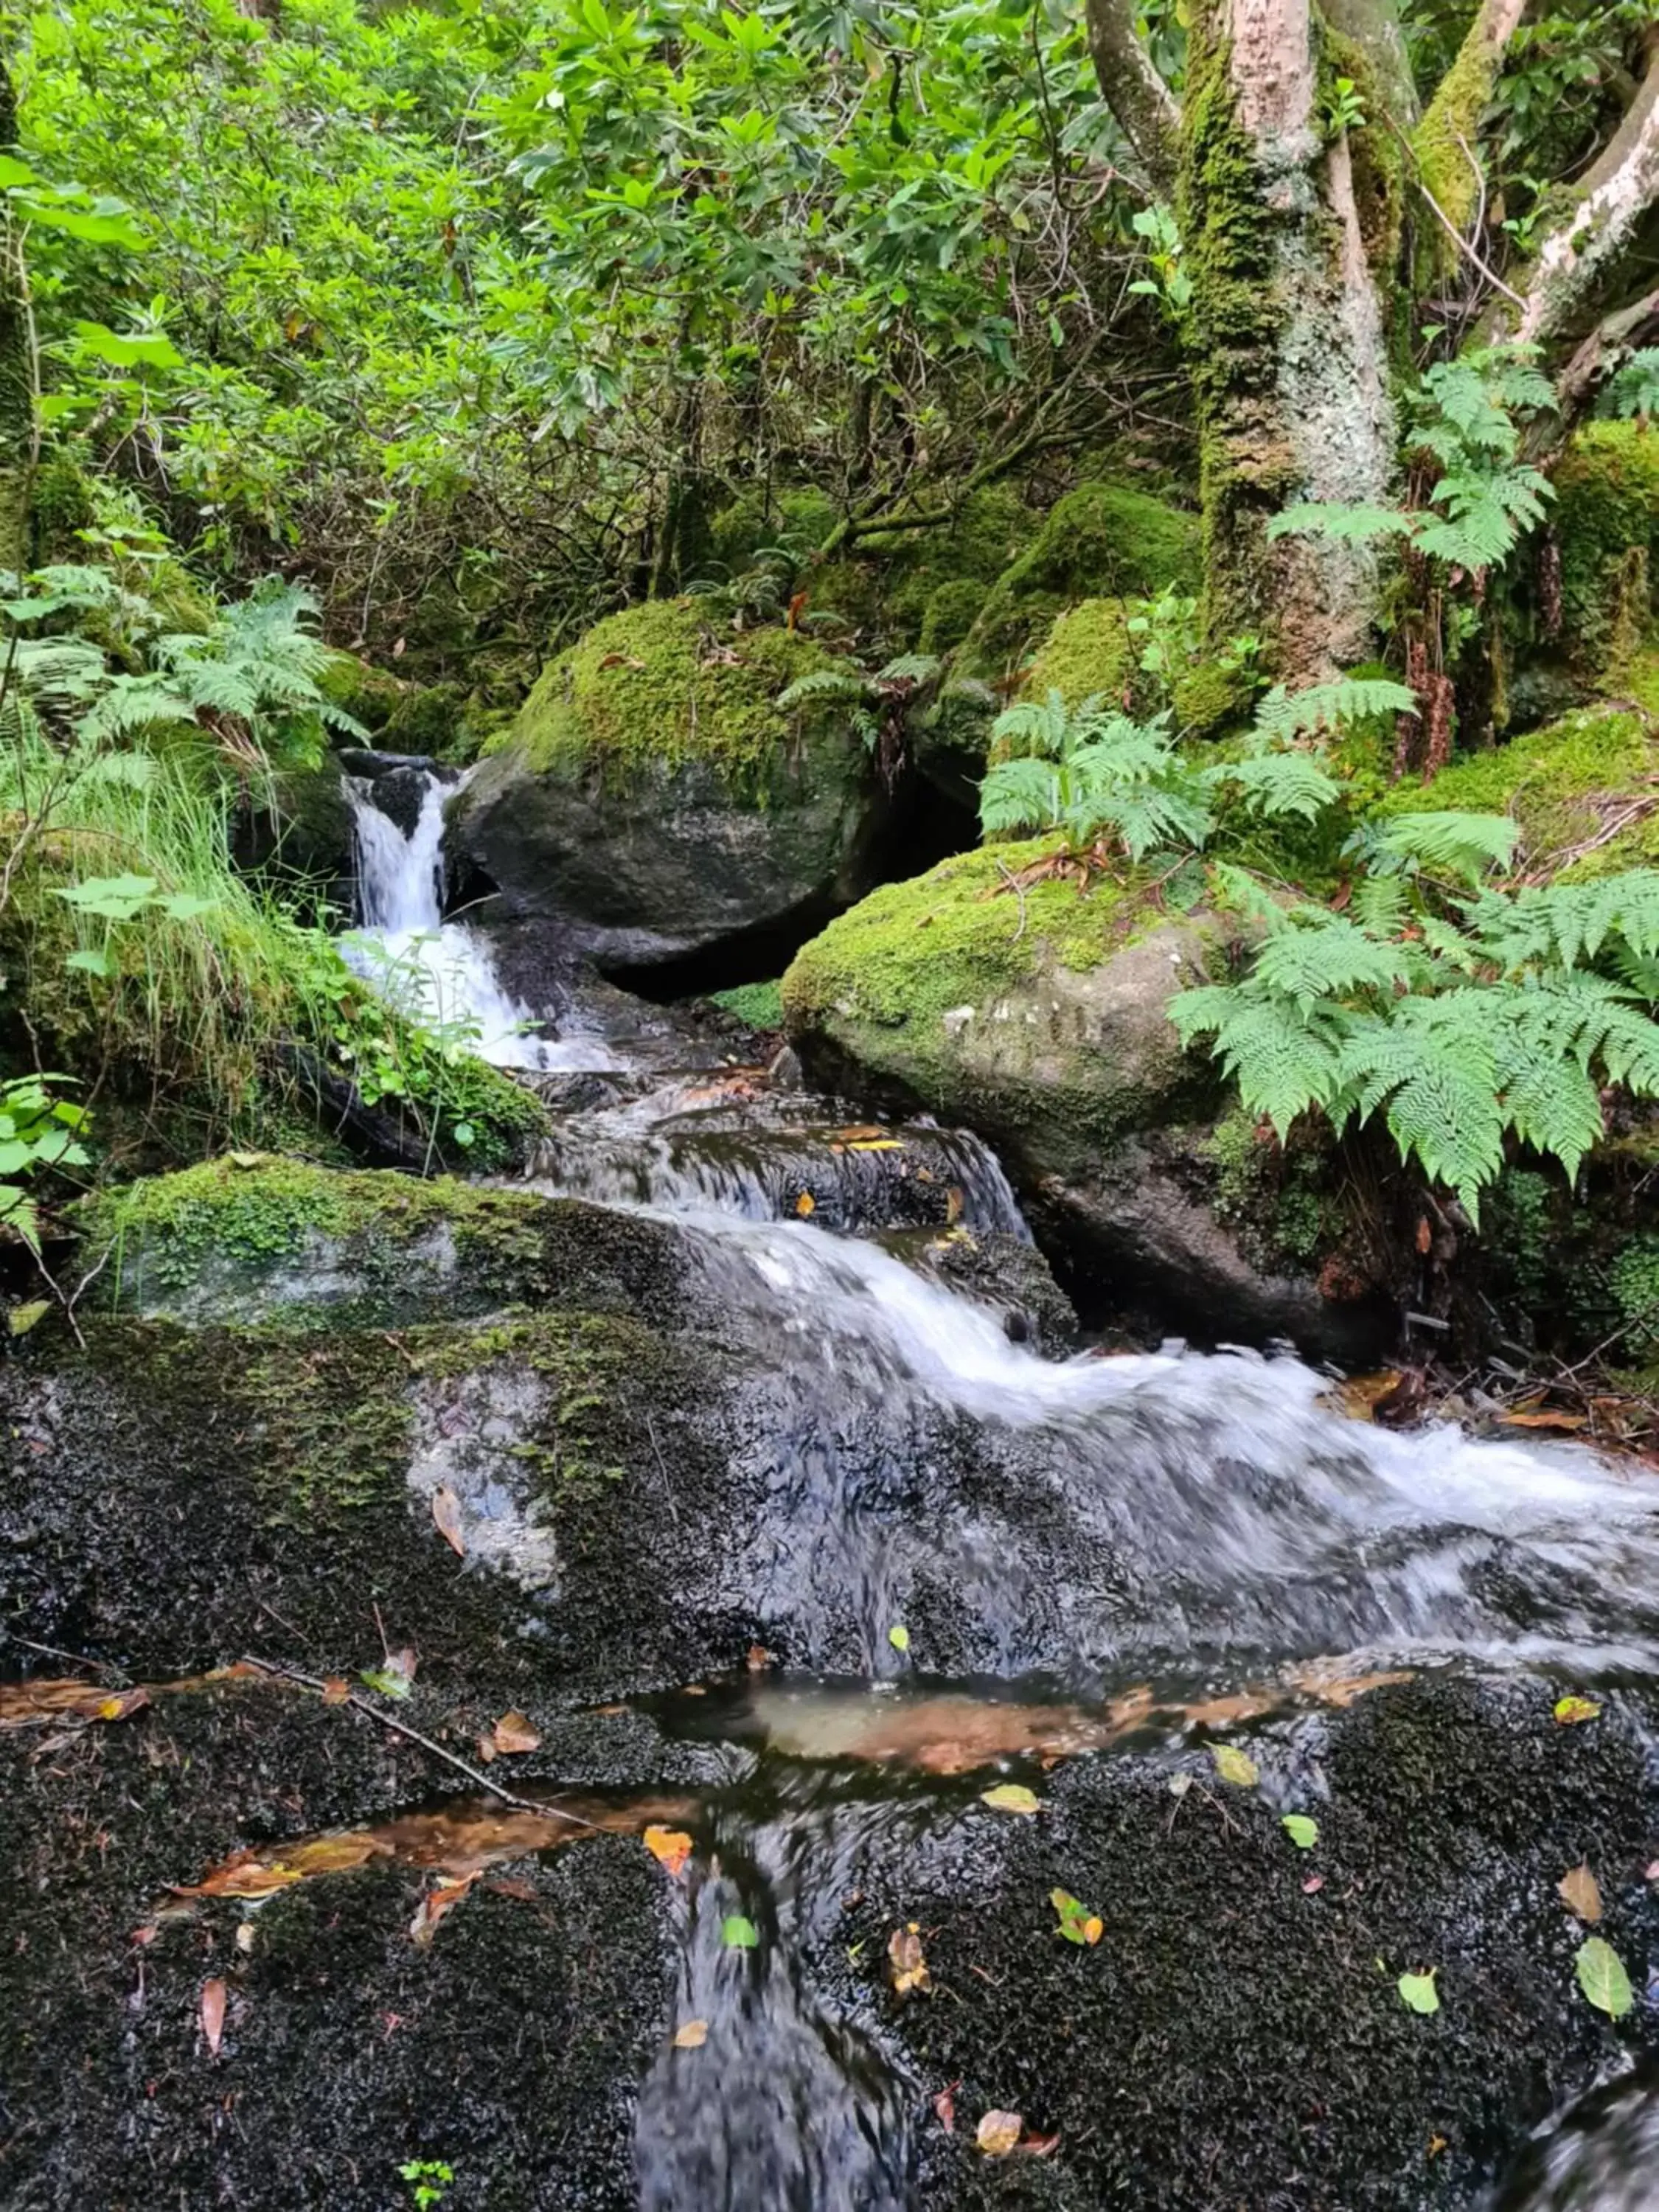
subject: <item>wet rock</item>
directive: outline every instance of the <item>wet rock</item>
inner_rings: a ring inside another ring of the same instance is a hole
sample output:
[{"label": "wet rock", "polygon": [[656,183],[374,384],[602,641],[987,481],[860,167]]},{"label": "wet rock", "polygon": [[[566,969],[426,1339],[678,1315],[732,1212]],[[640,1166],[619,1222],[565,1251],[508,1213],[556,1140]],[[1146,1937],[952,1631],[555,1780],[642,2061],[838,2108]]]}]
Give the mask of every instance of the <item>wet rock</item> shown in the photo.
[{"label": "wet rock", "polygon": [[1216,972],[1227,950],[1221,923],[1202,912],[1174,918],[1145,904],[1140,884],[1055,871],[1053,841],[1036,841],[964,854],[914,881],[879,890],[802,950],[783,981],[789,1033],[811,1073],[851,1095],[916,1103],[994,1143],[1031,1207],[1034,1224],[1084,1308],[1148,1310],[1213,1341],[1291,1339],[1314,1355],[1363,1358],[1375,1353],[1395,1325],[1388,1300],[1327,1297],[1311,1267],[1275,1262],[1270,1237],[1247,1239],[1226,1212],[1212,1139],[1222,1116],[1223,1083],[1207,1054],[1183,1050],[1166,1012],[1172,994]]},{"label": "wet rock", "polygon": [[801,933],[865,889],[886,805],[879,779],[843,700],[824,696],[784,711],[775,701],[797,678],[834,673],[834,659],[803,637],[780,629],[717,630],[695,601],[654,602],[608,619],[547,668],[504,746],[483,762],[451,809],[451,846],[498,886],[509,913],[562,921],[576,945],[610,965],[650,966],[775,929]]}]

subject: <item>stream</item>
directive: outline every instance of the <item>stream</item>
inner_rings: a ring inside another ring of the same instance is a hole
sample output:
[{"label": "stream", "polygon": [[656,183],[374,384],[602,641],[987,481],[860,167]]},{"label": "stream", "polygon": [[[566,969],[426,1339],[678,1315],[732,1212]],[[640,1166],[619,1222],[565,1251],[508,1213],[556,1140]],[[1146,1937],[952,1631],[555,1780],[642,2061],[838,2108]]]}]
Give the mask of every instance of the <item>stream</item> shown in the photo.
[{"label": "stream", "polygon": [[[1468,1677],[1611,1695],[1659,1680],[1659,1501],[1650,1479],[1563,1444],[1474,1440],[1449,1425],[1403,1436],[1341,1418],[1328,1378],[1285,1354],[1070,1350],[1031,1285],[1040,1267],[1007,1177],[976,1138],[926,1122],[872,1123],[759,1070],[732,1070],[705,1041],[577,982],[554,1018],[538,1019],[500,983],[487,930],[443,919],[442,781],[430,777],[410,837],[355,783],[362,916],[347,957],[412,1010],[467,1026],[485,1056],[540,1085],[562,1110],[528,1178],[536,1190],[676,1224],[733,1342],[766,1349],[766,1409],[732,1448],[761,1504],[699,1564],[698,1605],[777,1624],[752,1673],[634,1700],[626,1709],[702,1762],[684,1817],[696,1850],[667,1904],[676,1954],[670,2014],[696,2039],[664,2044],[640,2086],[632,2142],[638,2204],[647,2212],[896,2212],[915,2203],[931,2095],[939,2089],[847,1972],[846,1910],[908,1851],[950,1855],[944,1836],[1000,1778],[1034,1784],[1117,1759],[1138,1789],[1205,1778],[1211,1739],[1247,1746],[1276,1809],[1323,1807],[1328,1726],[1382,1680]],[[1511,2212],[1626,2212],[1659,2203],[1659,2106],[1650,2075],[1618,2070],[1548,2127],[1514,2171],[1447,2199]],[[501,1478],[441,1450],[412,1482],[453,1482],[493,1558],[533,1588],[552,1556]],[[456,1801],[450,1841],[419,1862],[466,1874],[524,1850],[534,1827],[487,1844],[489,1808]],[[641,1826],[619,1801],[599,1826]]]}]

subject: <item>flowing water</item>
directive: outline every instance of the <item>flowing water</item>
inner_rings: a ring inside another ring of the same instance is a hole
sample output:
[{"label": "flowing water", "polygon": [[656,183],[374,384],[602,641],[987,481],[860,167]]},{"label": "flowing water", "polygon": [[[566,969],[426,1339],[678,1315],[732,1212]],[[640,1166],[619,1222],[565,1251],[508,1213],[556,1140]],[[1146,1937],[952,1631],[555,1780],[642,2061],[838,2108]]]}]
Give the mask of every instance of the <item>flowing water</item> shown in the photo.
[{"label": "flowing water", "polygon": [[[356,793],[363,927],[353,960],[477,1025],[483,1051],[502,1065],[634,1074],[599,1106],[566,1115],[533,1167],[538,1188],[675,1219],[736,1340],[765,1349],[765,1416],[738,1447],[763,1505],[710,1549],[706,1602],[786,1624],[794,1672],[657,1711],[665,1729],[705,1736],[730,1763],[730,1786],[702,1795],[697,1864],[674,1905],[679,1962],[674,2017],[706,2028],[695,2049],[665,2048],[642,2084],[635,2135],[639,2201],[645,2212],[898,2212],[908,2202],[920,2092],[873,2021],[826,1995],[811,1967],[864,1848],[925,1827],[945,1778],[1008,1756],[1105,1755],[1124,1736],[1176,1741],[1197,1721],[1267,1716],[1372,1673],[1449,1666],[1551,1669],[1571,1679],[1659,1674],[1659,1497],[1651,1480],[1571,1447],[1473,1440],[1452,1425],[1400,1436],[1340,1418],[1323,1378],[1294,1358],[1232,1351],[1041,1358],[1012,1324],[1017,1296],[942,1279],[940,1267],[980,1243],[1030,1245],[998,1162],[976,1139],[926,1124],[849,1127],[833,1105],[693,1068],[640,1067],[595,1030],[544,1040],[499,988],[483,933],[441,923],[443,787],[434,781],[410,839]],[[1659,2136],[1650,2083],[1616,2087],[1538,2146],[1504,2212],[1621,2212],[1659,2199],[1645,2181]],[[867,1233],[898,1226],[926,1236],[902,1256]],[[941,1658],[894,1642],[900,1623],[921,1643],[932,1621]],[[736,1915],[754,1924],[753,1948],[730,1943]],[[904,1787],[872,1788],[872,1767],[908,1777]],[[917,1658],[957,1679],[919,1681]]]}]

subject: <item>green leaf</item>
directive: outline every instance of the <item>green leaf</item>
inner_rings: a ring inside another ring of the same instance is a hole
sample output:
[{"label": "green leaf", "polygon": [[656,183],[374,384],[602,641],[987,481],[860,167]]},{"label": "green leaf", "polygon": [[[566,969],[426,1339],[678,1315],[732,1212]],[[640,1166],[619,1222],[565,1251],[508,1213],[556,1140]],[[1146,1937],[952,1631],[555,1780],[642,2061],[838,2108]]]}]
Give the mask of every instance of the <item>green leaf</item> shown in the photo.
[{"label": "green leaf", "polygon": [[726,1948],[744,1949],[757,1948],[759,1939],[757,1930],[750,1920],[739,1913],[726,1917],[722,1923],[721,1932],[722,1942]]},{"label": "green leaf", "polygon": [[907,1653],[910,1647],[910,1638],[908,1629],[902,1624],[895,1624],[888,1630],[888,1640],[894,1649],[902,1653]]},{"label": "green leaf", "polygon": [[0,190],[9,190],[37,182],[35,173],[26,162],[9,155],[0,155]]},{"label": "green leaf", "polygon": [[1218,1777],[1224,1781],[1242,1787],[1255,1787],[1260,1779],[1260,1771],[1256,1764],[1248,1754],[1231,1744],[1212,1744],[1209,1748]]},{"label": "green leaf", "polygon": [[1557,1700],[1553,1709],[1554,1719],[1561,1725],[1580,1724],[1593,1720],[1600,1716],[1602,1708],[1598,1703],[1577,1695],[1567,1694]]},{"label": "green leaf", "polygon": [[1317,1821],[1309,1816],[1295,1814],[1281,1815],[1281,1824],[1294,1844],[1304,1850],[1312,1849],[1318,1841],[1319,1831]]},{"label": "green leaf", "polygon": [[95,322],[77,321],[75,325],[76,335],[83,348],[98,358],[117,367],[179,368],[184,365],[183,357],[166,337],[156,333],[121,334]]},{"label": "green leaf", "polygon": [[1575,1972],[1581,1990],[1591,2004],[1617,2020],[1630,2012],[1634,2002],[1632,1987],[1626,1967],[1616,1952],[1603,1938],[1588,1937],[1575,1954]]},{"label": "green leaf", "polygon": [[1033,1815],[1041,1811],[1041,1802],[1030,1788],[1019,1784],[1006,1784],[997,1785],[981,1793],[981,1802],[993,1809],[1017,1815]]},{"label": "green leaf", "polygon": [[79,949],[65,956],[64,964],[66,969],[106,978],[111,971],[107,955],[100,949]]},{"label": "green leaf", "polygon": [[15,1338],[22,1336],[37,1326],[51,1310],[50,1300],[40,1299],[21,1303],[7,1310],[7,1323],[9,1334]]},{"label": "green leaf", "polygon": [[176,893],[161,897],[157,902],[164,913],[171,919],[180,921],[193,920],[216,910],[218,902],[209,897],[190,893]]},{"label": "green leaf", "polygon": [[1396,1982],[1399,1994],[1407,2007],[1418,2014],[1426,2015],[1437,2014],[1441,2009],[1435,1978],[1437,1969],[1431,1967],[1425,1974],[1402,1972]]},{"label": "green leaf", "polygon": [[360,1678],[367,1686],[379,1693],[399,1700],[407,1698],[410,1695],[411,1685],[409,1676],[399,1668],[394,1668],[362,1669]]}]

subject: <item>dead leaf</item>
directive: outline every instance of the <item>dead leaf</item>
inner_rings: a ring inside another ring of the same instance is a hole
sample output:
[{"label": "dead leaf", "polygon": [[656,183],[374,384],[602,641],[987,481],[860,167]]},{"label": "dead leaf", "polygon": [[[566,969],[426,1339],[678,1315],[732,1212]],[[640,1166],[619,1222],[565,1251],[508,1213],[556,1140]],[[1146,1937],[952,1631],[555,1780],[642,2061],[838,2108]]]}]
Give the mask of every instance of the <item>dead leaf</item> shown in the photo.
[{"label": "dead leaf", "polygon": [[752,1673],[763,1672],[775,1663],[775,1656],[764,1647],[757,1643],[750,1645],[746,1656],[746,1670]]},{"label": "dead leaf", "polygon": [[1432,1233],[1431,1225],[1426,1217],[1419,1217],[1415,1231],[1415,1244],[1419,1254],[1425,1255],[1429,1253],[1432,1242]]},{"label": "dead leaf", "polygon": [[348,1702],[350,1695],[350,1686],[346,1678],[336,1676],[324,1679],[320,1701],[325,1705],[339,1705]]},{"label": "dead leaf", "polygon": [[985,2113],[978,2123],[975,2134],[976,2147],[988,2157],[1000,2158],[1007,2156],[1014,2150],[1024,2130],[1023,2115],[1002,2111],[992,2111]]},{"label": "dead leaf", "polygon": [[1553,1709],[1553,1717],[1559,1725],[1582,1724],[1598,1717],[1602,1709],[1597,1702],[1577,1695],[1566,1694],[1557,1700]]},{"label": "dead leaf", "polygon": [[847,1149],[854,1153],[866,1153],[902,1150],[902,1140],[890,1136],[854,1139],[848,1143]]},{"label": "dead leaf", "polygon": [[1414,1679],[1413,1670],[1382,1670],[1357,1674],[1344,1674],[1334,1662],[1321,1660],[1305,1662],[1286,1669],[1283,1679],[1289,1686],[1340,1709],[1346,1710],[1360,1697],[1382,1687],[1407,1683]]},{"label": "dead leaf", "polygon": [[957,2081],[951,2084],[935,2094],[932,2100],[933,2107],[943,2130],[950,2135],[955,2132],[955,2091],[961,2084]]},{"label": "dead leaf", "polygon": [[687,1832],[653,1824],[643,1830],[641,1839],[646,1847],[671,1875],[678,1878],[692,1851],[692,1838]]},{"label": "dead leaf", "polygon": [[431,1511],[434,1522],[438,1530],[459,1557],[465,1558],[466,1546],[462,1531],[459,1499],[449,1484],[442,1484],[431,1495]]},{"label": "dead leaf", "polygon": [[617,652],[613,652],[603,656],[597,666],[602,671],[619,666],[624,666],[635,670],[642,670],[646,665],[644,661],[635,656]]},{"label": "dead leaf", "polygon": [[255,1923],[250,1919],[246,1919],[239,1923],[235,1930],[234,1939],[237,1949],[244,1954],[250,1954],[255,1948],[257,1930]]},{"label": "dead leaf", "polygon": [[794,1212],[799,1218],[808,1218],[816,1210],[816,1202],[810,1193],[803,1191],[795,1200]]},{"label": "dead leaf", "polygon": [[1589,1425],[1589,1415],[1547,1409],[1533,1412],[1506,1413],[1498,1417],[1500,1425],[1525,1429],[1571,1432],[1581,1431]]},{"label": "dead leaf", "polygon": [[1557,1885],[1558,1892],[1569,1910],[1582,1922],[1594,1924],[1602,1917],[1602,1904],[1599,1886],[1587,1863],[1582,1863],[1563,1876]]},{"label": "dead leaf", "polygon": [[1016,2147],[1022,2154],[1041,2158],[1053,2155],[1058,2149],[1060,2140],[1060,2133],[1056,2132],[1048,2136],[1026,2135]]},{"label": "dead leaf", "polygon": [[900,1997],[915,1991],[927,1992],[932,1989],[931,1978],[916,1923],[909,1923],[906,1928],[895,1929],[889,1939],[888,1952],[893,1989]]},{"label": "dead leaf", "polygon": [[78,1679],[37,1680],[0,1685],[0,1729],[23,1728],[66,1717],[89,1721],[112,1722],[126,1718],[151,1703],[149,1690],[141,1684],[118,1692]]},{"label": "dead leaf", "polygon": [[538,1893],[533,1884],[519,1877],[497,1877],[486,1881],[485,1887],[492,1893],[520,1902],[536,1903]]},{"label": "dead leaf", "polygon": [[700,2048],[707,2042],[709,2026],[705,2019],[694,2019],[684,2022],[673,2036],[673,2047],[681,2050],[693,2050]]},{"label": "dead leaf", "polygon": [[1313,1875],[1305,1879],[1301,1885],[1302,1892],[1305,1896],[1316,1894],[1324,1887],[1325,1878],[1319,1875]]},{"label": "dead leaf", "polygon": [[1029,1788],[1019,1784],[1010,1784],[997,1785],[981,1793],[981,1802],[993,1809],[1013,1814],[1032,1815],[1041,1812],[1041,1802]]},{"label": "dead leaf", "polygon": [[542,1740],[526,1717],[517,1711],[510,1711],[495,1722],[491,1741],[495,1751],[506,1754],[529,1753],[538,1749]]},{"label": "dead leaf", "polygon": [[481,1736],[475,1739],[476,1752],[481,1764],[487,1765],[493,1763],[497,1754],[495,1744],[490,1738]]},{"label": "dead leaf", "polygon": [[422,1897],[410,1926],[410,1937],[418,1947],[430,1944],[440,1920],[465,1897],[480,1877],[476,1871],[441,1883]]},{"label": "dead leaf", "polygon": [[219,2055],[222,2038],[227,1998],[227,1986],[223,1980],[215,1978],[204,1982],[200,1996],[200,2022],[210,2056]]},{"label": "dead leaf", "polygon": [[1659,1858],[1649,1863],[1644,1869],[1644,1880],[1650,1882],[1659,1882]]}]

